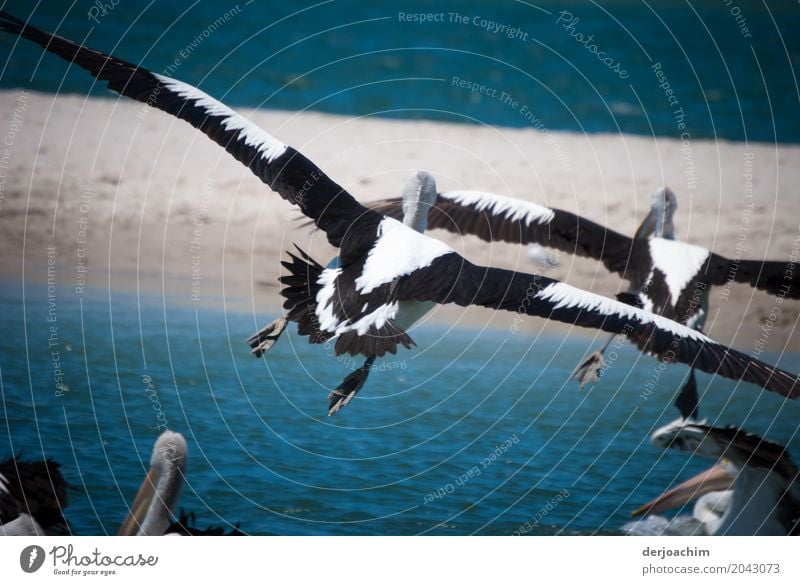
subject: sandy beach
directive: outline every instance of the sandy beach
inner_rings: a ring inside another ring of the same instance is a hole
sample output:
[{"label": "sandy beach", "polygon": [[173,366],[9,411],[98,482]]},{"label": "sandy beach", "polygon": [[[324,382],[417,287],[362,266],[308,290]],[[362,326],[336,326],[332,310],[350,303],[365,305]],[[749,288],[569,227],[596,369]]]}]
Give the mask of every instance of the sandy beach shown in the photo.
[{"label": "sandy beach", "polygon": [[[302,226],[301,216],[213,142],[186,124],[132,101],[7,91],[0,92],[0,127],[4,140],[0,162],[0,230],[4,247],[0,269],[6,281],[44,282],[55,279],[59,294],[94,294],[107,290],[167,294],[184,303],[209,303],[257,311],[265,320],[280,304],[277,282],[286,250],[297,244],[322,262],[336,253],[320,234]],[[653,191],[666,184],[678,194],[677,237],[729,257],[795,260],[800,246],[800,146],[672,139],[608,134],[578,134],[439,123],[244,109],[243,114],[307,155],[362,202],[399,194],[408,175],[421,168],[435,174],[440,191],[467,188],[499,193],[566,209],[630,235],[647,212]],[[800,351],[800,336],[793,334],[798,324],[800,302],[783,302],[743,284],[714,289],[706,331],[715,339],[749,351],[761,340],[771,351]],[[527,271],[543,271],[522,248],[432,232],[473,262]],[[607,296],[625,290],[627,284],[594,262],[560,254],[558,267],[543,274]],[[483,310],[445,307],[431,313],[430,320],[454,319],[466,325],[507,327],[514,317]],[[539,319],[528,319],[525,329],[557,331],[559,326]]]}]

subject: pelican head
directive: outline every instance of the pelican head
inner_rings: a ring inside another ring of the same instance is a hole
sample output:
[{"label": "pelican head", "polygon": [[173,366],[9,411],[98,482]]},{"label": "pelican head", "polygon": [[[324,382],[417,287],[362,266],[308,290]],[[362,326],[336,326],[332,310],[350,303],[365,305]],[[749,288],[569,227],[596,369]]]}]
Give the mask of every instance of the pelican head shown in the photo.
[{"label": "pelican head", "polygon": [[[714,427],[691,421],[680,420],[659,429],[650,438],[655,446],[680,450],[716,459],[716,465],[668,491],[635,511],[635,516],[659,512],[685,504],[700,497],[693,515],[704,524],[709,534],[790,534],[797,530],[800,517],[800,473],[783,446],[734,427]],[[710,510],[709,497],[713,499],[713,514]]]},{"label": "pelican head", "polygon": [[675,239],[674,214],[677,208],[677,199],[673,191],[667,187],[661,187],[653,196],[651,202],[651,210],[638,229],[634,237],[638,239],[644,239],[652,237],[658,237],[671,240]]},{"label": "pelican head", "polygon": [[166,430],[158,438],[153,449],[149,470],[138,491],[129,513],[118,532],[119,535],[163,535],[171,523],[174,508],[177,503],[182,485],[188,457],[188,449],[185,439],[181,434]]},{"label": "pelican head", "polygon": [[426,171],[417,171],[407,182],[404,188],[402,197],[403,203],[404,224],[421,233],[426,230],[429,210],[435,204],[437,197],[436,183],[434,177]]}]

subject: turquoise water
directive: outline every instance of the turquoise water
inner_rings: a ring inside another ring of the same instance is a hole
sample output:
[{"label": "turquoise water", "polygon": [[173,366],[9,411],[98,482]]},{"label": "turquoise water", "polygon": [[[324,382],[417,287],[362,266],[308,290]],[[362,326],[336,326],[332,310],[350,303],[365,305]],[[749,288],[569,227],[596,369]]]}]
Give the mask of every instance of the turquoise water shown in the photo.
[{"label": "turquoise water", "polygon": [[[40,26],[197,85],[233,105],[298,110],[310,109],[351,115],[433,119],[470,123],[584,132],[626,132],[664,136],[800,143],[797,76],[800,51],[800,8],[795,2],[761,3],[733,0],[673,1],[610,0],[600,3],[576,1],[496,2],[465,0],[431,3],[420,0],[308,2],[235,1],[184,3],[156,1],[145,4],[122,0],[112,9],[101,15],[94,1],[33,3],[17,0],[5,3],[7,10]],[[41,50],[0,36],[0,53],[5,61],[0,87],[30,87],[41,91],[109,95],[85,74],[53,57],[41,58]],[[411,14],[441,13],[441,22],[406,22]],[[483,93],[465,88],[485,86]],[[472,84],[459,88],[458,79]]]},{"label": "turquoise water", "polygon": [[[28,458],[52,457],[63,463],[64,476],[75,486],[67,515],[75,534],[115,533],[144,475],[159,423],[185,434],[191,451],[181,506],[198,514],[198,525],[239,523],[250,534],[511,534],[539,516],[531,534],[617,533],[631,511],[673,483],[699,471],[710,462],[652,448],[645,439],[650,430],[677,417],[669,402],[686,369],[678,366],[666,368],[653,395],[643,400],[640,393],[656,362],[623,345],[602,382],[586,392],[564,379],[586,349],[597,344],[590,338],[524,335],[501,329],[462,329],[432,323],[412,332],[419,347],[383,362],[385,371],[373,373],[359,397],[337,416],[328,419],[326,393],[348,373],[348,366],[291,333],[263,361],[252,358],[243,339],[273,316],[190,306],[175,299],[95,290],[82,297],[58,283],[50,292],[42,285],[3,284],[0,288],[2,348],[0,356],[3,420],[0,455],[22,451]],[[743,425],[800,451],[796,422],[798,407],[748,385],[738,386],[700,374],[700,387],[709,391],[701,406],[714,423]],[[789,370],[800,371],[800,356],[788,355],[780,363]],[[67,388],[56,388],[56,374]]]}]

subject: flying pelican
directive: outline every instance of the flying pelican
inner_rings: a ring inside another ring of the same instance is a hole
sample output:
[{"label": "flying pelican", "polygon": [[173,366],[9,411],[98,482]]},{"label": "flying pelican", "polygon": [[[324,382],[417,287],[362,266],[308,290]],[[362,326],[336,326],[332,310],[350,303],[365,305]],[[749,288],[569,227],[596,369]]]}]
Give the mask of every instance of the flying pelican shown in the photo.
[{"label": "flying pelican", "polygon": [[[673,192],[669,188],[665,187],[658,190],[652,197],[650,211],[635,232],[634,240],[644,240],[655,237],[675,241],[674,214],[677,208],[677,200]],[[580,388],[591,382],[599,381],[601,371],[604,365],[604,353],[617,335],[611,335],[603,346],[594,352],[580,364],[572,373],[572,378],[579,381]],[[683,315],[673,314],[669,318],[701,331],[707,314],[708,294],[706,288],[705,293],[693,305],[689,306]],[[637,296],[648,290],[649,286],[637,289],[630,287],[626,294]],[[690,373],[689,383],[696,384],[693,368]]]},{"label": "flying pelican", "polygon": [[[617,273],[631,283],[629,292],[620,296],[643,308],[698,330],[702,330],[708,311],[708,295],[711,287],[736,282],[745,283],[782,298],[800,299],[800,271],[792,261],[731,260],[698,246],[675,240],[673,217],[677,206],[675,194],[665,186],[654,195],[650,213],[631,238],[570,212],[504,196],[478,191],[459,190],[439,193],[435,204],[430,209],[428,229],[443,229],[460,235],[471,234],[489,242],[496,241],[523,244],[538,244],[565,252],[601,261],[609,271]],[[572,375],[583,385],[596,379],[603,364],[603,353],[613,338],[576,368]],[[395,197],[371,203],[371,207],[391,217],[399,217],[399,202]]]},{"label": "flying pelican", "polygon": [[68,525],[63,515],[63,510],[68,504],[66,492],[69,485],[60,472],[60,464],[51,459],[32,461],[26,461],[16,457],[10,457],[0,462],[0,535],[44,535],[51,532],[60,532],[67,529]]},{"label": "flying pelican", "polygon": [[784,447],[734,427],[714,427],[701,423],[678,420],[654,432],[650,441],[657,447],[675,449],[713,458],[719,461],[716,465],[665,493],[633,512],[634,516],[656,513],[685,504],[700,496],[692,514],[704,527],[706,533],[712,535],[788,535],[800,533],[800,473]]},{"label": "flying pelican", "polygon": [[[290,274],[281,278],[288,320],[297,322],[299,332],[315,344],[335,340],[335,353],[379,357],[415,345],[405,329],[398,303],[406,301],[479,306],[525,314],[626,335],[638,347],[667,361],[678,361],[726,377],[749,381],[793,399],[800,395],[800,378],[715,342],[703,334],[654,313],[581,290],[546,277],[474,265],[442,243],[362,205],[306,157],[197,88],[30,26],[5,12],[0,12],[0,29],[25,38],[84,69],[118,93],[143,102],[192,124],[246,166],[281,197],[299,207],[340,251],[340,267],[326,269],[300,250],[284,263]],[[517,222],[552,222],[554,212],[543,207],[519,215],[512,210]],[[590,241],[586,245],[602,247],[602,242]]]},{"label": "flying pelican", "polygon": [[[428,172],[418,171],[407,181],[402,194],[403,224],[417,232],[424,233],[427,225],[428,210],[436,198],[436,185],[434,177]],[[363,365],[347,376],[343,382],[329,394],[329,416],[333,415],[350,402],[364,385],[376,356],[367,356]],[[252,349],[253,356],[259,357],[272,348],[287,325],[285,318],[279,317],[247,340]],[[431,309],[434,303],[429,302],[405,301],[400,303],[398,321],[404,323],[409,327]],[[341,268],[338,255],[325,268],[336,269]]]}]

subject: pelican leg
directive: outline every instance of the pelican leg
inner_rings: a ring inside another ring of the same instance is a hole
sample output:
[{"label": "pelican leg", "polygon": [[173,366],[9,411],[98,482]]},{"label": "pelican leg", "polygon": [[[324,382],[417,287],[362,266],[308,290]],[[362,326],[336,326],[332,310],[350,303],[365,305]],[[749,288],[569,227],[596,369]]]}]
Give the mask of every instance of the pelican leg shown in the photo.
[{"label": "pelican leg", "polygon": [[247,343],[252,349],[252,354],[256,357],[260,357],[271,349],[285,329],[287,324],[285,318],[279,317],[247,339]]},{"label": "pelican leg", "polygon": [[600,378],[600,373],[605,363],[603,355],[606,350],[616,336],[612,334],[603,346],[594,352],[578,365],[571,374],[570,378],[578,381],[581,389],[586,385],[590,383],[597,382]]},{"label": "pelican leg", "polygon": [[349,403],[363,386],[369,374],[372,365],[376,358],[374,355],[368,357],[360,368],[348,375],[340,385],[327,396],[330,401],[328,415],[332,416]]}]

